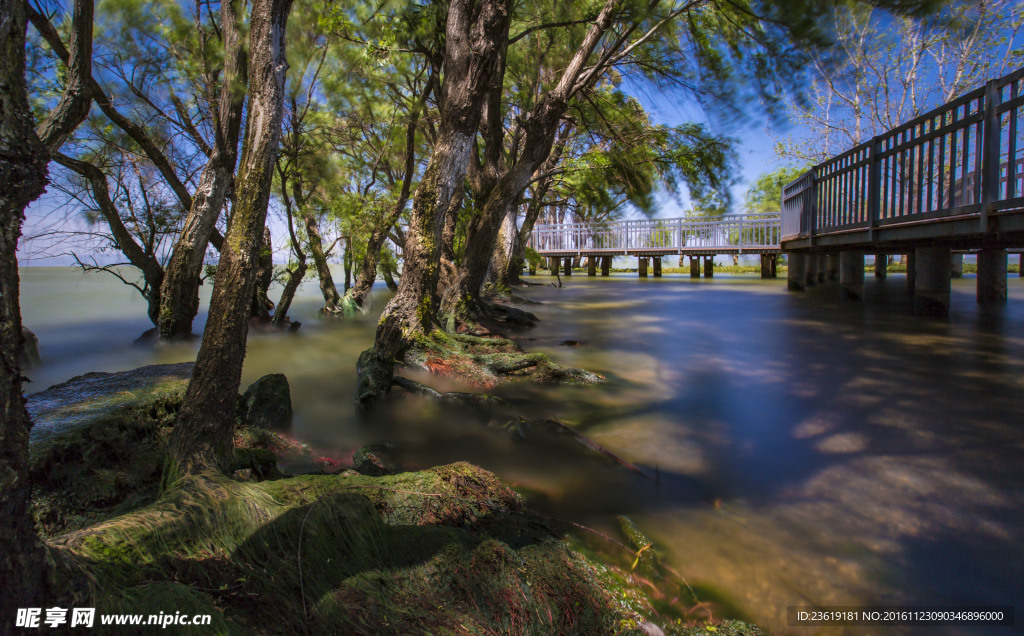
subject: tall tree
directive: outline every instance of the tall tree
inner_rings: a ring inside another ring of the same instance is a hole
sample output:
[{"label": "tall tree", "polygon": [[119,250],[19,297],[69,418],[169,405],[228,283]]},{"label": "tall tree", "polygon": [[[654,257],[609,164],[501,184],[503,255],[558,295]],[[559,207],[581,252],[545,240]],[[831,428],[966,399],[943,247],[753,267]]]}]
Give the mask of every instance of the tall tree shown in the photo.
[{"label": "tall tree", "polygon": [[281,130],[286,70],[285,33],[292,0],[254,0],[251,11],[248,43],[249,59],[248,115],[235,190],[236,198],[221,252],[206,329],[170,442],[164,481],[169,484],[180,475],[210,468],[227,469],[230,462],[235,409],[245,352],[248,324]]},{"label": "tall tree", "polygon": [[167,267],[162,289],[159,328],[161,339],[173,339],[191,336],[192,323],[198,311],[198,289],[204,257],[217,220],[224,206],[227,192],[234,176],[247,77],[248,53],[242,42],[240,0],[222,0],[221,5],[220,38],[224,46],[219,95],[213,94],[215,83],[212,70],[206,73],[214,136],[208,162],[203,170],[191,201],[190,210]]},{"label": "tall tree", "polygon": [[415,193],[408,233],[404,242],[404,269],[397,293],[384,309],[378,324],[373,348],[362,353],[359,359],[359,383],[356,403],[365,407],[389,392],[395,361],[417,336],[430,331],[436,308],[442,233],[451,204],[461,190],[466,173],[472,144],[480,123],[482,106],[490,87],[501,82],[500,65],[507,45],[511,0],[454,0],[449,3],[445,29],[444,76],[439,103],[439,126],[429,162]]},{"label": "tall tree", "polygon": [[6,526],[0,537],[0,580],[8,582],[0,606],[6,610],[39,602],[43,598],[53,598],[70,583],[66,574],[57,576],[47,561],[27,511],[30,488],[28,476],[28,444],[31,422],[24,406],[20,360],[23,344],[19,297],[19,277],[16,253],[26,206],[42,194],[47,182],[47,164],[51,153],[56,152],[88,114],[90,103],[89,79],[91,75],[93,8],[92,0],[75,0],[71,24],[66,81],[61,99],[36,130],[29,106],[25,73],[25,49],[28,6],[21,0],[0,0],[0,134],[0,367],[0,513]]}]

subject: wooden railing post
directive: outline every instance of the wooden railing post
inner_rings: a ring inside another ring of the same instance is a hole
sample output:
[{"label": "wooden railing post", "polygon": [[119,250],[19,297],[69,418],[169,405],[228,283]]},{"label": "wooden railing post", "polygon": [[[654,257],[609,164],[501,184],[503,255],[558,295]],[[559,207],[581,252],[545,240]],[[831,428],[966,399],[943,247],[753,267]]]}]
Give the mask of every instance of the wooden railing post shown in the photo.
[{"label": "wooden railing post", "polygon": [[814,243],[814,235],[817,224],[817,219],[818,199],[817,195],[818,171],[818,166],[811,168],[811,181],[809,189],[809,195],[810,203],[808,211],[809,216],[808,229],[808,242],[811,247]]},{"label": "wooden railing post", "polygon": [[868,202],[869,242],[874,240],[875,229],[878,224],[880,215],[881,181],[881,162],[878,156],[881,143],[879,137],[874,137],[871,142],[868,153],[869,158],[868,191]]},{"label": "wooden railing post", "polygon": [[980,164],[981,191],[980,228],[981,232],[989,232],[989,212],[993,205],[999,199],[1000,121],[997,110],[999,95],[998,80],[991,80],[985,85],[984,102],[984,113],[982,137],[982,148],[979,158]]}]

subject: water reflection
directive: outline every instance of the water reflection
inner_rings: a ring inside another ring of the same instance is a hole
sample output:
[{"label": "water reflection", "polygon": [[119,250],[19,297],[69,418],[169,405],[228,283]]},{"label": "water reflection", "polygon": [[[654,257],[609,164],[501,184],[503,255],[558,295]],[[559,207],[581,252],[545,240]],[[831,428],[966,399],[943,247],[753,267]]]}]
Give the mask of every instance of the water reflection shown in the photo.
[{"label": "water reflection", "polygon": [[[540,511],[611,530],[609,514],[628,513],[666,549],[676,567],[701,594],[777,633],[815,633],[784,624],[788,604],[1014,604],[1024,597],[1024,399],[1024,282],[1011,277],[1008,307],[982,310],[975,305],[972,278],[954,281],[953,308],[949,322],[915,319],[902,275],[868,283],[866,303],[843,302],[833,286],[789,295],[781,282],[722,276],[710,281],[673,277],[640,281],[628,276],[592,279],[575,276],[563,288],[537,287],[523,293],[546,304],[532,308],[543,320],[538,328],[516,336],[527,349],[546,352],[562,364],[586,367],[609,377],[599,388],[514,385],[498,389],[512,404],[495,412],[455,411],[413,398],[397,399],[368,418],[358,418],[351,407],[355,356],[372,342],[375,315],[351,322],[310,319],[318,304],[316,283],[303,285],[293,313],[305,324],[295,336],[255,335],[250,339],[243,382],[277,371],[290,377],[296,416],[293,432],[324,454],[345,460],[363,442],[399,440],[408,468],[463,459],[480,463],[521,488]],[[33,372],[39,388],[75,373],[191,359],[197,343],[140,351],[128,345],[147,325],[144,306],[98,278],[23,270],[26,323],[39,333],[45,366]],[[519,415],[563,418],[613,451],[659,475],[658,484],[600,461],[561,454],[517,441],[490,427]],[[465,389],[455,381],[406,372],[443,390]],[[75,312],[65,311],[68,287],[73,287]],[[938,633],[997,633],[949,627]],[[905,633],[856,627],[848,633]],[[585,343],[578,347],[560,346],[565,339]],[[387,296],[376,295],[378,310]]]}]

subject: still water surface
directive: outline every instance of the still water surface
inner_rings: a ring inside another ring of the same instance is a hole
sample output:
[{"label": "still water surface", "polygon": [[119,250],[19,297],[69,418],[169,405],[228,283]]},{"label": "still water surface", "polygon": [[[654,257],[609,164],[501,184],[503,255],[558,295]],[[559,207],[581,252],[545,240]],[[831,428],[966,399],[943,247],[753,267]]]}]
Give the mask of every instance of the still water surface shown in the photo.
[{"label": "still water surface", "polygon": [[[296,335],[251,335],[242,386],[269,372],[284,372],[292,385],[295,419],[291,434],[313,445],[319,454],[345,460],[364,442],[399,441],[407,468],[466,459],[486,467],[527,493],[531,505],[542,512],[613,532],[611,515],[627,513],[653,538],[701,597],[720,601],[732,613],[780,634],[911,633],[907,630],[793,628],[785,624],[789,605],[1016,605],[1018,627],[1024,622],[1024,281],[1011,275],[1009,305],[988,311],[975,306],[973,276],[953,282],[953,311],[948,322],[914,318],[902,275],[868,283],[866,303],[841,302],[834,287],[822,286],[802,295],[785,293],[785,282],[724,275],[709,281],[670,276],[646,280],[620,274],[607,279],[573,276],[563,288],[529,288],[541,326],[517,336],[527,350],[546,352],[561,364],[588,368],[608,377],[607,385],[587,388],[513,385],[498,389],[512,404],[485,417],[403,398],[365,418],[352,409],[356,355],[372,343],[375,314],[346,321],[319,320],[317,283],[305,283],[291,313],[304,324]],[[111,277],[85,276],[65,268],[26,268],[21,271],[24,323],[39,335],[43,365],[31,372],[30,392],[88,371],[117,371],[142,365],[193,359],[199,343],[140,349],[130,343],[150,325],[138,294]],[[620,469],[515,442],[485,425],[521,415],[563,418],[606,447],[660,476],[656,484]],[[1020,633],[1021,627],[972,630],[948,627],[912,633]],[[449,380],[411,374],[443,390],[466,389]],[[388,292],[375,291],[375,310],[381,310]]]}]

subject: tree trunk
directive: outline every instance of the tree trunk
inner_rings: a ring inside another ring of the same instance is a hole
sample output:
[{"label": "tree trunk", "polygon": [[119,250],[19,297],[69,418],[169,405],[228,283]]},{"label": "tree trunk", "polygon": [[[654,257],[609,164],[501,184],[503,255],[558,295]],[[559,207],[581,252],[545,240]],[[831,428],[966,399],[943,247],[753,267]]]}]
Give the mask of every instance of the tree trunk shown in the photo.
[{"label": "tree trunk", "polygon": [[287,195],[286,182],[282,178],[281,185],[288,230],[292,244],[292,248],[296,255],[297,261],[295,267],[288,270],[288,278],[276,307],[272,322],[275,326],[282,326],[287,319],[287,313],[293,300],[294,296],[308,269],[305,254],[302,250],[294,229],[293,210],[290,199]]},{"label": "tree trunk", "polygon": [[388,289],[393,292],[397,291],[398,285],[394,279],[394,273],[390,265],[386,265],[381,267],[381,274]]},{"label": "tree trunk", "polygon": [[470,151],[480,120],[483,101],[492,82],[501,80],[497,73],[499,59],[508,39],[510,0],[453,0],[449,5],[446,27],[445,62],[446,75],[441,89],[441,111],[437,139],[425,172],[415,194],[409,229],[404,246],[404,267],[398,291],[385,308],[378,323],[374,347],[361,355],[358,363],[359,381],[356,398],[357,404],[365,407],[384,396],[390,389],[394,363],[417,336],[429,331],[436,307],[436,297],[443,227],[452,200],[463,187]]},{"label": "tree trunk", "polygon": [[263,227],[262,240],[257,259],[257,270],[252,301],[251,317],[264,322],[269,322],[271,318],[270,310],[274,308],[274,304],[268,297],[269,288],[273,281],[273,255],[272,238],[269,228]]},{"label": "tree trunk", "polygon": [[303,208],[303,217],[313,262],[318,274],[319,284],[325,303],[321,311],[325,313],[336,313],[342,311],[341,298],[337,291],[323,247],[323,243],[316,217],[309,211]]},{"label": "tree trunk", "polygon": [[57,572],[37,536],[28,509],[30,490],[28,471],[30,419],[24,405],[20,360],[24,344],[20,312],[20,284],[16,252],[26,207],[43,193],[47,180],[47,165],[51,152],[56,151],[88,113],[89,101],[86,78],[91,77],[92,3],[88,0],[75,1],[71,41],[72,52],[65,89],[57,109],[44,121],[37,136],[28,102],[25,69],[27,3],[14,0],[0,0],[0,111],[0,368],[0,513],[5,529],[0,534],[0,580],[5,582],[0,608],[5,622],[13,620],[15,609],[63,598],[65,590],[78,584],[77,577]]},{"label": "tree trunk", "polygon": [[109,227],[116,245],[131,265],[140,270],[145,282],[145,295],[148,305],[147,313],[154,326],[159,325],[159,316],[161,292],[164,271],[158,259],[139,245],[124,224],[119,212],[110,197],[106,175],[97,167],[90,163],[73,159],[58,152],[52,157],[55,161],[85,178],[89,182],[93,201]]},{"label": "tree trunk", "polygon": [[286,69],[285,34],[291,0],[254,0],[251,12],[249,41],[251,79],[248,91],[248,116],[236,189],[236,200],[223,245],[212,296],[209,317],[195,365],[170,442],[163,483],[170,484],[184,473],[193,473],[209,467],[229,468],[232,451],[232,436],[238,390],[245,353],[249,314],[273,177],[281,130]]},{"label": "tree trunk", "polygon": [[288,278],[276,307],[272,320],[272,324],[278,327],[284,325],[287,318],[287,313],[294,298],[296,292],[303,279],[308,268],[304,260],[297,263],[294,268],[288,270]]},{"label": "tree trunk", "polygon": [[193,321],[198,312],[199,301],[198,292],[206,250],[225,202],[226,195],[234,174],[244,98],[243,88],[247,80],[247,60],[246,49],[242,44],[235,0],[221,3],[224,56],[223,77],[218,107],[213,111],[219,115],[215,131],[213,153],[203,170],[181,233],[165,269],[165,276],[161,293],[161,306],[159,320],[160,337],[165,340],[191,337]]},{"label": "tree trunk", "polygon": [[[487,279],[491,286],[493,291],[497,293],[511,293],[511,285],[518,282],[522,261],[516,261],[516,254],[518,231],[516,226],[517,206],[509,206],[502,220],[491,257]],[[519,270],[513,271],[513,262],[519,262]]]},{"label": "tree trunk", "polygon": [[344,280],[344,292],[348,292],[351,287],[352,279],[353,253],[352,255],[353,248],[351,240],[351,237],[346,237],[345,250],[343,256]]},{"label": "tree trunk", "polygon": [[580,79],[584,76],[588,82],[596,81],[596,66],[585,70],[586,63],[603,35],[609,28],[618,5],[617,0],[606,0],[604,6],[563,71],[556,86],[539,98],[524,125],[525,139],[519,161],[501,177],[488,194],[481,214],[471,226],[462,267],[459,295],[467,310],[478,304],[480,293],[503,219],[529,183],[532,176],[550,157],[561,119],[568,107],[570,98],[581,88]]}]

